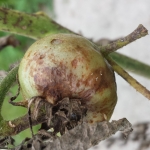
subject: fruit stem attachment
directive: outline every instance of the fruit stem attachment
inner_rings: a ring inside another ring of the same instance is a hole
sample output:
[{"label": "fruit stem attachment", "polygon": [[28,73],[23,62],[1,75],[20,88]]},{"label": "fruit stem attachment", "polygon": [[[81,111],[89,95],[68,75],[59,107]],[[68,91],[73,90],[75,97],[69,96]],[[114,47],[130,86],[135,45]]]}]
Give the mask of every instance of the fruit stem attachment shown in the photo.
[{"label": "fruit stem attachment", "polygon": [[135,79],[131,76],[123,69],[114,61],[108,56],[106,58],[110,65],[113,67],[114,71],[127,81],[128,83],[140,93],[144,96],[150,100],[150,91],[148,90]]},{"label": "fruit stem attachment", "polygon": [[105,46],[99,46],[99,48],[103,55],[106,56],[113,52],[114,52],[119,49],[136,40],[147,35],[148,33],[148,31],[141,23],[133,32],[126,36],[122,38],[120,38],[112,43],[108,44]]}]

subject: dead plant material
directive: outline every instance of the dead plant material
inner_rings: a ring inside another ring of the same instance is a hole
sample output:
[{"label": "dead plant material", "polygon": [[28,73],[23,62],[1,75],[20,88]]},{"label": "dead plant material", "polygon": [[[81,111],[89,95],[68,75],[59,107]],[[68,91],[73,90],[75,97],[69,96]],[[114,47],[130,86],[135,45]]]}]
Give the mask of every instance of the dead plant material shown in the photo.
[{"label": "dead plant material", "polygon": [[44,136],[39,136],[39,134],[35,135],[34,138],[33,138],[29,140],[29,139],[24,142],[19,146],[15,148],[12,150],[18,150],[18,147],[22,150],[29,150],[34,149],[39,150],[37,149],[46,150],[87,150],[87,149],[96,145],[101,141],[102,141],[108,138],[113,134],[114,134],[118,131],[120,131],[127,135],[132,131],[132,127],[128,120],[124,118],[117,121],[112,121],[111,123],[106,121],[102,122],[96,123],[92,125],[84,122],[85,123],[80,124],[71,130],[70,130],[60,137],[52,137],[45,140],[44,141]]}]

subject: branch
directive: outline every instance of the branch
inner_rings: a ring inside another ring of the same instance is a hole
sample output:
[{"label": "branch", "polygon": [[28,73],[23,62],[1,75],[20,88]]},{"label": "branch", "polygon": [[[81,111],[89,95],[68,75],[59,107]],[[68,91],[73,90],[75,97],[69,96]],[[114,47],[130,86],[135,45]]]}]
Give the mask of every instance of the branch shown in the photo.
[{"label": "branch", "polygon": [[[30,127],[29,124],[29,120],[28,116],[29,118],[28,114],[27,114],[23,116],[18,118],[11,121],[6,121],[4,120],[0,121],[0,136],[6,137],[7,136],[12,136],[17,134]],[[44,107],[46,106],[42,107],[41,108],[39,111],[37,118],[35,119],[33,115],[31,115],[32,125],[34,126],[42,123],[46,121],[47,119],[46,112],[45,114]],[[34,109],[33,107],[32,109]]]},{"label": "branch", "polygon": [[142,25],[141,24],[136,28],[138,29],[135,29],[132,33],[127,36],[123,38],[121,38],[112,43],[109,44],[105,46],[100,46],[99,48],[103,55],[106,56],[111,53],[123,47],[124,46],[125,46],[130,43],[138,39],[147,35],[148,34],[148,30]]}]

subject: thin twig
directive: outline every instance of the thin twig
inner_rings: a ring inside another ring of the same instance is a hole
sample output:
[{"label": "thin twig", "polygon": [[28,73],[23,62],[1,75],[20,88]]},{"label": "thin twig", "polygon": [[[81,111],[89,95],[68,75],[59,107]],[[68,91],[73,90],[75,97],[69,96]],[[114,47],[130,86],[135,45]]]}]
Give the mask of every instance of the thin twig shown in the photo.
[{"label": "thin twig", "polygon": [[[26,129],[30,127],[29,123],[28,119],[29,121],[29,117],[27,113],[26,115],[23,116],[18,118],[11,121],[6,121],[4,120],[0,121],[0,136],[4,136],[2,137],[8,136],[12,136],[17,134]],[[47,117],[45,112],[44,111],[44,107],[42,107],[41,110],[40,109],[38,115],[36,119],[32,116],[34,115],[31,115],[32,125],[34,126],[42,123],[46,121],[47,121]]]},{"label": "thin twig", "polygon": [[103,55],[105,56],[123,47],[124,46],[125,46],[130,43],[138,39],[147,35],[148,34],[148,30],[142,25],[141,24],[136,28],[138,29],[136,29],[130,34],[129,35],[119,39],[114,42],[109,44],[105,46],[100,46],[99,48]]},{"label": "thin twig", "polygon": [[115,72],[117,73],[123,78],[134,88],[140,93],[144,96],[150,100],[150,91],[148,90],[136,80],[131,76],[123,69],[116,63],[108,56],[106,58],[111,66],[112,66]]},{"label": "thin twig", "polygon": [[127,69],[126,70],[131,72],[142,76],[150,79],[150,65],[148,65],[144,63],[132,58],[116,52],[114,52],[109,55],[115,62],[117,62],[123,69]]}]

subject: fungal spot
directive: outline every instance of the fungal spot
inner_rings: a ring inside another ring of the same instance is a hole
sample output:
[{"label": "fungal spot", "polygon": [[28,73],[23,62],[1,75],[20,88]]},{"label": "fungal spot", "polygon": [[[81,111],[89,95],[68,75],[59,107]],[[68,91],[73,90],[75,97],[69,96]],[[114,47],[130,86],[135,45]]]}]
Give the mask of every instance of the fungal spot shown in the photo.
[{"label": "fungal spot", "polygon": [[62,40],[58,39],[53,39],[51,42],[51,44],[56,45],[58,45],[62,43]]}]

